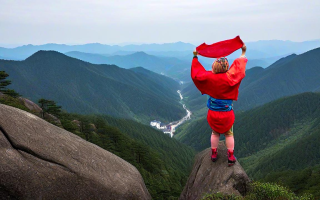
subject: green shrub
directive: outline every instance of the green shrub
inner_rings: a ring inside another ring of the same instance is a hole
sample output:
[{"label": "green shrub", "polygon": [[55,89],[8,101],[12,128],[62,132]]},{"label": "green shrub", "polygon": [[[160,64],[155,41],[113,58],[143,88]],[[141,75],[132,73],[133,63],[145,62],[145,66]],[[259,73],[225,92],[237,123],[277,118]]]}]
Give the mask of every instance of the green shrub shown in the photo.
[{"label": "green shrub", "polygon": [[12,96],[5,95],[0,98],[0,104],[3,104],[17,108],[18,108],[25,111],[30,112],[30,110],[19,101],[19,99],[11,97]]},{"label": "green shrub", "polygon": [[247,195],[244,197],[232,195],[228,195],[220,193],[211,193],[205,194],[202,198],[202,200],[314,200],[314,197],[310,194],[305,194],[301,196],[296,196],[295,194],[285,187],[272,183],[268,183],[252,182],[250,185],[250,189]]},{"label": "green shrub", "polygon": [[250,185],[250,190],[248,194],[249,195],[246,195],[244,199],[247,200],[255,200],[259,199],[260,200],[310,200],[314,199],[312,195],[308,194],[306,194],[302,196],[296,196],[295,194],[285,187],[278,185],[274,183],[268,183],[252,182]]},{"label": "green shrub", "polygon": [[218,193],[213,193],[205,194],[202,198],[202,200],[242,200],[243,198],[244,197],[233,195],[228,195],[217,192]]}]

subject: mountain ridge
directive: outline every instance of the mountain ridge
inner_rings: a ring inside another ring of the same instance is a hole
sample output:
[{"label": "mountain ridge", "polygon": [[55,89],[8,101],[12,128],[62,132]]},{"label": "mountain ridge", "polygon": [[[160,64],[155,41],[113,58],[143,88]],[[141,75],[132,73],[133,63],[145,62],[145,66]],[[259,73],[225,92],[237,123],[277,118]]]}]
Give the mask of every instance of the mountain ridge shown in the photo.
[{"label": "mountain ridge", "polygon": [[[131,70],[120,68],[114,65],[96,65],[73,58],[67,56],[61,53],[53,51],[40,51],[23,61],[0,61],[0,68],[6,71],[13,82],[11,87],[26,97],[31,96],[34,102],[39,98],[45,98],[54,100],[59,103],[64,107],[69,108],[71,112],[89,113],[91,112],[109,114],[129,118],[143,119],[146,124],[148,118],[157,118],[157,115],[165,121],[173,121],[178,119],[184,115],[184,111],[179,102],[179,96],[176,91],[179,89],[179,84],[173,80],[161,75],[155,74],[151,74],[155,79],[164,81],[157,82],[138,73]],[[94,109],[93,105],[99,106]],[[166,106],[169,111],[165,112]],[[137,118],[137,114],[141,116]]]}]

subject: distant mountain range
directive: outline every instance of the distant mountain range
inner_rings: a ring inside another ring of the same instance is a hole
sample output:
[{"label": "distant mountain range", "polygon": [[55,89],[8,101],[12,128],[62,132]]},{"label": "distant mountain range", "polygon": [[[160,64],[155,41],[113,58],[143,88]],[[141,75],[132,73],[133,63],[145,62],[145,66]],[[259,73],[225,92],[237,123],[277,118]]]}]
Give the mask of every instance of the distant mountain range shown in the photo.
[{"label": "distant mountain range", "polygon": [[14,48],[6,48],[0,47],[0,56],[4,57],[13,58],[17,60],[23,60],[36,52],[40,50],[52,50],[64,53],[72,51],[77,51],[86,53],[103,54],[113,54],[120,51],[120,55],[125,53],[126,51],[133,52],[140,51],[151,52],[153,51],[158,52],[175,51],[180,52],[178,51],[194,50],[194,45],[188,43],[178,42],[176,43],[154,44],[130,45],[123,46],[113,45],[107,45],[96,43],[80,45],[51,44],[37,45],[31,45],[31,44],[18,47]]},{"label": "distant mountain range", "polygon": [[4,70],[10,75],[9,78],[12,82],[11,88],[25,96],[36,102],[41,98],[49,99],[55,101],[69,112],[83,113],[87,114],[94,113],[106,114],[119,117],[134,119],[146,123],[152,120],[157,119],[166,122],[177,120],[184,116],[185,112],[179,102],[179,95],[176,93],[179,88],[179,83],[169,78],[155,73],[142,68],[136,68],[131,70],[120,68],[114,65],[96,65],[76,59],[54,51],[40,51],[23,61],[14,61],[0,60],[0,70]]},{"label": "distant mountain range", "polygon": [[68,52],[64,54],[76,58],[92,63],[97,64],[113,64],[126,69],[136,67],[142,67],[157,73],[166,75],[176,79],[181,79],[181,77],[184,73],[184,71],[189,70],[190,66],[190,62],[185,61],[172,57],[159,57],[147,54],[144,52],[136,52],[131,54],[125,55],[117,55],[107,56],[99,54],[94,54],[79,52]]},{"label": "distant mountain range", "polygon": [[[39,50],[52,50],[64,53],[72,51],[77,51],[85,53],[116,55],[125,55],[139,51],[143,51],[149,54],[164,57],[175,57],[180,59],[189,61],[189,56],[192,56],[192,52],[197,45],[189,44],[191,43],[175,42],[177,43],[153,44],[129,45],[122,46],[116,45],[106,45],[97,43],[78,45],[52,44],[36,45],[26,45],[14,48],[6,48],[0,47],[0,56],[17,60],[23,60]],[[287,55],[294,53],[299,54],[315,48],[320,47],[320,40],[307,41],[303,42],[298,42],[275,40],[271,40],[267,41],[245,42],[248,48],[247,57],[250,59],[263,59]],[[241,54],[240,50],[229,56],[230,60],[234,59]]]}]

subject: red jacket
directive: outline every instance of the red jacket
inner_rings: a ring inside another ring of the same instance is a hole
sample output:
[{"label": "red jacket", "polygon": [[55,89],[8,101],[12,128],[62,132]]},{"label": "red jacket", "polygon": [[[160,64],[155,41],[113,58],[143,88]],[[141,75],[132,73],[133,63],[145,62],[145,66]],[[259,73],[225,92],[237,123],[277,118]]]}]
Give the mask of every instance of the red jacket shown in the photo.
[{"label": "red jacket", "polygon": [[[214,74],[212,71],[206,71],[200,63],[199,64],[198,58],[194,57],[192,62],[191,71],[191,76],[194,83],[201,93],[209,95],[214,98],[219,99],[237,100],[239,87],[242,80],[245,76],[245,67],[247,62],[247,58],[243,57],[238,58],[234,61],[229,70],[225,73]],[[213,111],[209,109],[208,112],[207,119],[208,123],[213,130],[218,133],[224,133],[231,129],[231,128],[234,123],[235,118],[233,110],[229,111]]]},{"label": "red jacket", "polygon": [[212,71],[206,71],[203,66],[199,62],[196,56],[192,61],[191,72],[191,76],[194,83],[201,93],[209,95],[214,98],[218,99],[222,99],[237,100],[238,98],[238,92],[240,84],[242,80],[245,76],[245,70],[246,64],[248,60],[244,57],[237,58],[232,64],[229,70],[225,73],[214,74]]}]

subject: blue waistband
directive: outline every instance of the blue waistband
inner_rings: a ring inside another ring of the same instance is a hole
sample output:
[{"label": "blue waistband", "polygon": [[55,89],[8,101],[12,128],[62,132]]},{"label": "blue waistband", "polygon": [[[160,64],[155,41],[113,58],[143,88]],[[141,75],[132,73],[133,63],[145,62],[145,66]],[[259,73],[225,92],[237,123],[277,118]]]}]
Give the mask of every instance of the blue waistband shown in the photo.
[{"label": "blue waistband", "polygon": [[207,106],[210,110],[217,111],[230,111],[234,108],[232,106],[233,100],[216,99],[212,97],[210,97],[207,102]]}]

